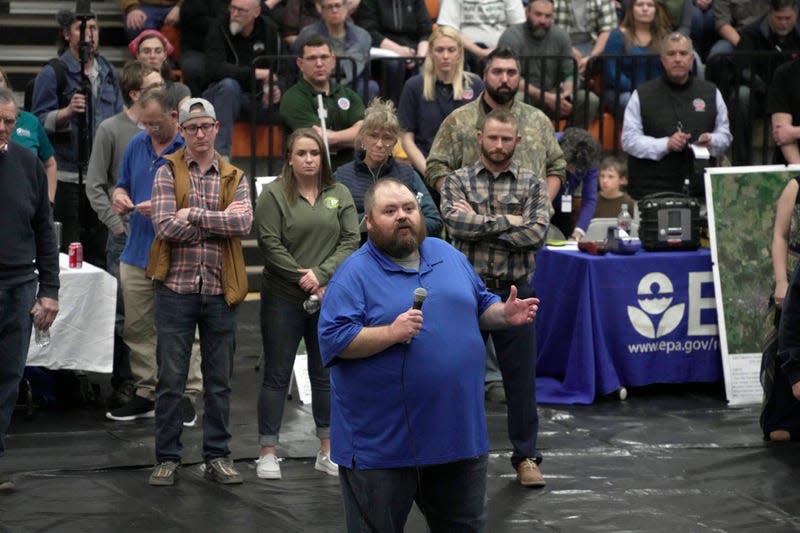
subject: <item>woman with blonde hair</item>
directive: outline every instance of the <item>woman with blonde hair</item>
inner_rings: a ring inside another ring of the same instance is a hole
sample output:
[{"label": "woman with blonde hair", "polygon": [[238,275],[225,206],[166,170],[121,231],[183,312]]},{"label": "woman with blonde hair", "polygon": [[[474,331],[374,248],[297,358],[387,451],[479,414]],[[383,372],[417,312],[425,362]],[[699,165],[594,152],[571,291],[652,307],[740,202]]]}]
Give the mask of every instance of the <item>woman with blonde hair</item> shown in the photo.
[{"label": "woman with blonde hair", "polygon": [[[367,190],[374,182],[383,177],[392,177],[405,184],[417,197],[428,235],[440,236],[443,226],[438,210],[421,178],[410,165],[396,161],[392,155],[393,150],[402,131],[391,100],[374,99],[366,110],[356,141],[360,145],[357,149],[354,161],[341,166],[336,170],[336,178],[350,190],[360,219],[364,213],[364,197]],[[362,236],[362,241],[366,241],[366,232]]]},{"label": "woman with blonde hair", "polygon": [[293,132],[287,141],[286,160],[280,176],[264,188],[257,201],[255,213],[255,227],[264,262],[261,293],[261,325],[264,359],[264,373],[257,407],[260,451],[256,469],[258,477],[264,479],[281,479],[281,473],[277,458],[277,448],[283,412],[297,349],[301,338],[305,340],[312,395],[312,412],[320,445],[314,468],[332,476],[338,476],[338,467],[330,461],[330,387],[328,370],[323,366],[317,336],[319,303],[324,297],[325,286],[337,267],[358,247],[359,237],[357,216],[351,195],[346,187],[336,182],[331,172],[322,138],[312,128],[301,128]]},{"label": "woman with blonde hair", "polygon": [[398,117],[403,130],[402,145],[407,154],[412,165],[421,175],[425,175],[426,165],[425,161],[434,138],[443,120],[455,109],[475,99],[484,88],[482,81],[477,75],[464,71],[464,47],[457,31],[447,26],[440,26],[433,31],[429,39],[429,45],[423,68],[423,72],[410,78],[406,83],[401,96],[398,108]]}]

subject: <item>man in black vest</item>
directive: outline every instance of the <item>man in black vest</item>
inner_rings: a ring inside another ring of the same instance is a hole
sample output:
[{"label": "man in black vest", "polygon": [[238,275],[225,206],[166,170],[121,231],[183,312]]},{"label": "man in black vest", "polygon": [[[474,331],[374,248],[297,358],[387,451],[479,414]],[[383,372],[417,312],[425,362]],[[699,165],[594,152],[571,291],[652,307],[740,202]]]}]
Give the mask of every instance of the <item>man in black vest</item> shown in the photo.
[{"label": "man in black vest", "polygon": [[[628,155],[629,182],[628,193],[636,199],[657,192],[686,192],[704,200],[703,169],[716,163],[716,158],[726,150],[732,141],[729,125],[727,108],[720,92],[714,84],[695,78],[692,72],[694,59],[691,39],[678,32],[673,32],[664,39],[661,48],[661,59],[665,75],[640,86],[632,95],[625,112],[622,135],[622,148]],[[708,150],[710,157],[704,159],[700,152]],[[689,190],[685,191],[684,182],[689,178]]]}]

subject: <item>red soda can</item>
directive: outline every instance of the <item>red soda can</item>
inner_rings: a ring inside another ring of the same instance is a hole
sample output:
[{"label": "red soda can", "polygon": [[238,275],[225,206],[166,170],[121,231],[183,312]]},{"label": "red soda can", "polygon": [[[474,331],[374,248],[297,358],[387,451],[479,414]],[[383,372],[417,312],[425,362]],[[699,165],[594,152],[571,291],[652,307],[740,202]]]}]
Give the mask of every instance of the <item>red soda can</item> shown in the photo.
[{"label": "red soda can", "polygon": [[69,244],[68,251],[69,264],[69,268],[82,268],[83,257],[83,253],[82,244],[79,242],[74,242]]}]

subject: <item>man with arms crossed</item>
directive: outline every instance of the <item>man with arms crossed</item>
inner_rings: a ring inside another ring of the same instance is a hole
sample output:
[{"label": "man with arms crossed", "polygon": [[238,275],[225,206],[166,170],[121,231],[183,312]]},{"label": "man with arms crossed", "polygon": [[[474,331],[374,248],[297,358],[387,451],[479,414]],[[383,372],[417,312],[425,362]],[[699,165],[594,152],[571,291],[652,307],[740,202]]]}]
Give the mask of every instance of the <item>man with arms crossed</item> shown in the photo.
[{"label": "man with arms crossed", "polygon": [[[475,163],[458,170],[447,177],[442,194],[442,214],[455,247],[464,253],[488,289],[503,299],[518,292],[522,297],[532,297],[531,276],[535,267],[535,253],[544,243],[549,225],[549,202],[544,182],[530,170],[522,168],[513,157],[520,138],[516,119],[508,110],[496,109],[487,114],[476,137],[481,150],[481,158]],[[511,462],[517,473],[518,480],[523,486],[541,487],[546,484],[537,465],[543,459],[536,447],[538,420],[536,401],[536,353],[535,330],[531,323],[503,331],[491,332],[507,396],[509,437],[513,447]],[[490,335],[486,328],[482,328],[484,340]]]}]

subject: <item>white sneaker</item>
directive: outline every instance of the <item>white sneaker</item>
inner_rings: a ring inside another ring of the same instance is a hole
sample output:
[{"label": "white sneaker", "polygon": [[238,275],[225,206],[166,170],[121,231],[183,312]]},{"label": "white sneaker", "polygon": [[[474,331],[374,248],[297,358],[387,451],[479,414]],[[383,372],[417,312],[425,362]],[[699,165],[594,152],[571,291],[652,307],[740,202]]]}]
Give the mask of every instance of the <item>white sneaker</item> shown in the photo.
[{"label": "white sneaker", "polygon": [[331,461],[329,455],[325,454],[320,450],[317,455],[315,466],[315,470],[321,471],[329,475],[339,477],[338,465]]},{"label": "white sneaker", "polygon": [[257,466],[256,469],[257,477],[263,479],[281,479],[281,472],[277,457],[273,454],[268,454],[259,458],[255,461]]}]

